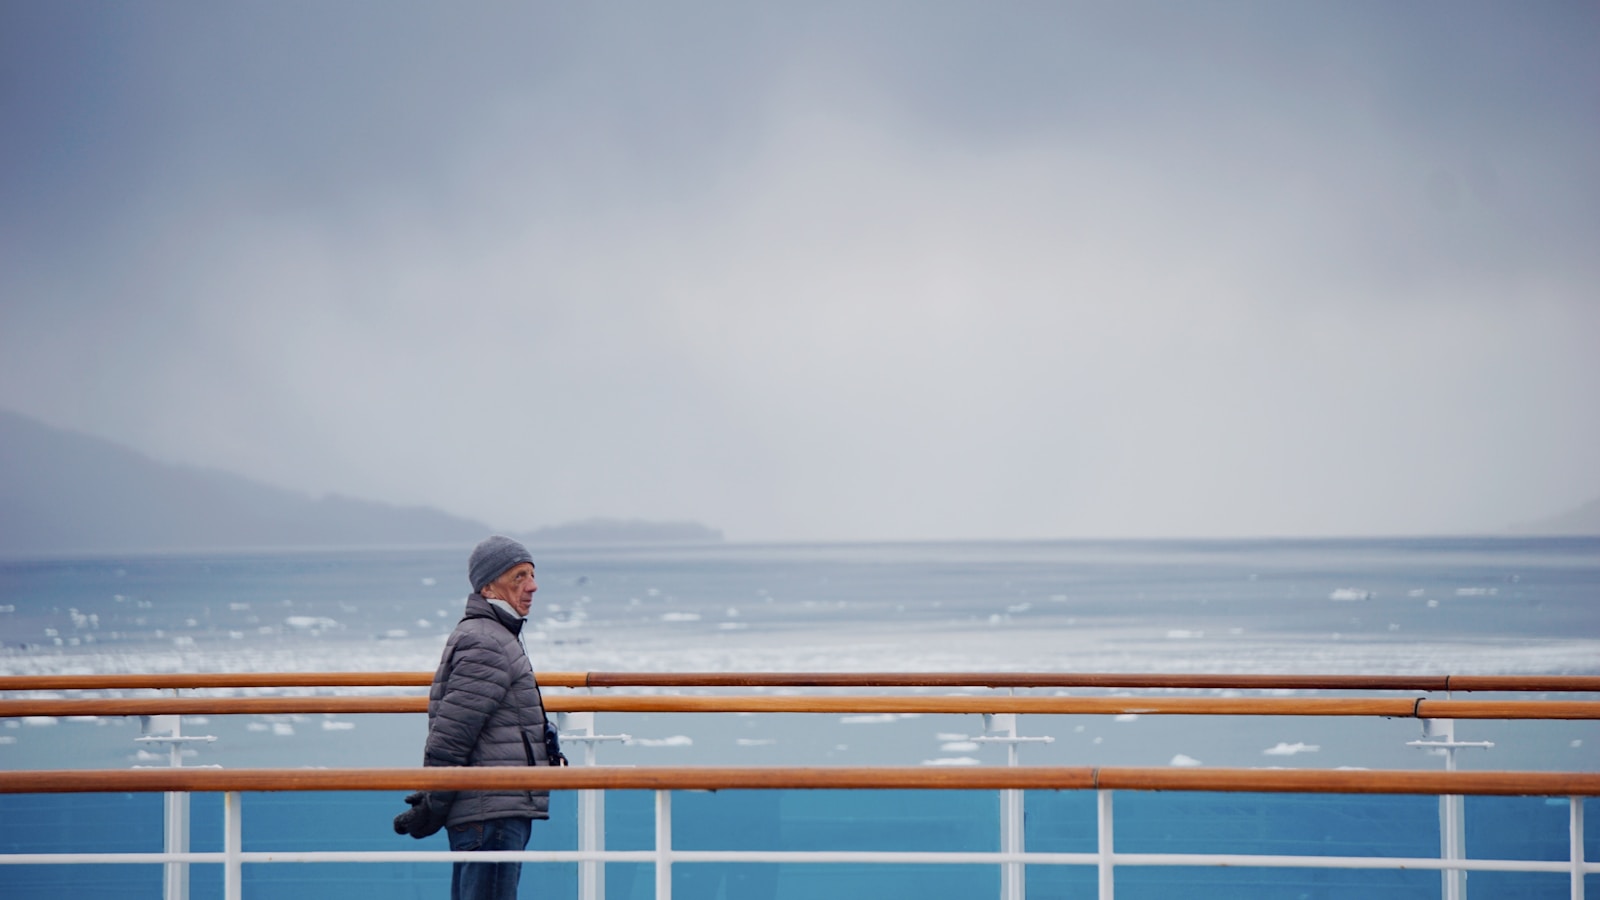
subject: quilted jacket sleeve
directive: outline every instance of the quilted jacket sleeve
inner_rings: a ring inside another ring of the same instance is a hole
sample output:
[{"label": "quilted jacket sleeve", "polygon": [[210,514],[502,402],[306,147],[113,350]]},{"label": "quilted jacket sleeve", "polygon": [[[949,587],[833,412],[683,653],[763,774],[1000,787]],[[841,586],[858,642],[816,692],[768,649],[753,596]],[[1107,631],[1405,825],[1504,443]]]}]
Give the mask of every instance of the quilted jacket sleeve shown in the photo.
[{"label": "quilted jacket sleeve", "polygon": [[467,634],[457,643],[439,704],[437,718],[428,736],[424,757],[424,766],[465,766],[471,764],[471,754],[486,723],[506,695],[510,682],[510,676],[503,656],[493,644],[481,635]]}]

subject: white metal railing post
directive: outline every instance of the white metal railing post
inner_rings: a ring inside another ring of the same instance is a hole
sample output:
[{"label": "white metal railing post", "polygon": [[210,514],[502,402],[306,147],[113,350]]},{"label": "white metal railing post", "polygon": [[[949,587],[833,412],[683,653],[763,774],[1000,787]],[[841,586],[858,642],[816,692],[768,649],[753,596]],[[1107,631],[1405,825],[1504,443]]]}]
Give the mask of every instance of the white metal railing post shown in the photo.
[{"label": "white metal railing post", "polygon": [[672,865],[671,791],[663,789],[656,790],[655,900],[671,900]]},{"label": "white metal railing post", "polygon": [[[186,853],[190,850],[189,829],[190,797],[189,793],[169,792],[164,795],[165,831],[163,845],[166,853]],[[184,862],[169,862],[164,865],[164,900],[189,900],[189,865]]]},{"label": "white metal railing post", "polygon": [[[1490,749],[1494,746],[1493,742],[1481,741],[1457,741],[1454,737],[1454,719],[1422,719],[1423,740],[1407,742],[1407,746],[1418,747],[1445,755],[1446,771],[1457,771],[1455,751],[1462,748]],[[1459,795],[1439,795],[1440,858],[1448,863],[1465,859],[1464,820],[1464,798]],[[1467,871],[1463,868],[1447,868],[1441,870],[1443,900],[1466,900]]]},{"label": "white metal railing post", "polygon": [[1098,875],[1098,900],[1114,900],[1113,842],[1113,818],[1112,795],[1109,790],[1101,789],[1097,791]]},{"label": "white metal railing post", "polygon": [[[215,736],[186,737],[181,734],[181,715],[153,715],[141,717],[143,735],[135,739],[136,743],[166,745],[168,752],[168,766],[176,768],[183,766],[182,756],[184,744],[215,741]],[[166,792],[163,804],[164,816],[163,847],[165,853],[187,853],[190,848],[190,794],[183,792]],[[163,900],[188,900],[190,881],[189,863],[174,861],[164,863]],[[175,697],[179,693],[175,687],[169,691]]]},{"label": "white metal railing post", "polygon": [[[577,794],[578,850],[599,852],[605,850],[605,793],[598,790],[579,790]],[[584,745],[583,766],[592,767],[597,766],[597,745],[602,741],[628,741],[629,735],[596,735],[595,730],[595,713],[591,711],[557,713],[563,742],[580,743]],[[598,859],[587,859],[579,863],[579,900],[605,900],[605,863]]]},{"label": "white metal railing post", "polygon": [[1571,900],[1584,900],[1585,889],[1584,812],[1583,808],[1584,798],[1580,796],[1570,796],[1569,801],[1569,856],[1572,868],[1571,875]]},{"label": "white metal railing post", "polygon": [[[1053,737],[1023,737],[1018,735],[1017,717],[1015,713],[984,714],[985,734],[969,739],[977,743],[1001,743],[1007,746],[1007,767],[1019,766],[1019,745],[1026,743],[1053,743]],[[1017,854],[1025,853],[1025,825],[1024,792],[1020,790],[1001,790],[1000,795],[1000,848],[1002,853]],[[1001,864],[1001,900],[1023,900],[1026,896],[1025,863],[1009,861]]]},{"label": "white metal railing post", "polygon": [[229,791],[224,794],[224,894],[225,900],[242,900],[242,812],[241,795],[235,791]]}]

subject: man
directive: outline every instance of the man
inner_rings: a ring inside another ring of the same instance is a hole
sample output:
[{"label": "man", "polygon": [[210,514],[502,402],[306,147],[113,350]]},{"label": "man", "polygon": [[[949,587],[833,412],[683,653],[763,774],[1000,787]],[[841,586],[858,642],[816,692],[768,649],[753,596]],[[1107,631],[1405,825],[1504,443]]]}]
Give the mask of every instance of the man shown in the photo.
[{"label": "man", "polygon": [[[497,534],[475,547],[467,564],[473,593],[467,597],[464,615],[447,641],[430,690],[424,766],[507,766],[564,764],[552,725],[546,721],[539,689],[520,634],[536,588],[534,560],[522,544]],[[408,796],[415,809],[396,820],[396,830],[421,837],[444,825],[452,851],[526,850],[533,819],[548,819],[548,793],[531,791],[460,791]],[[456,863],[452,875],[452,900],[507,900],[516,896],[521,863]]]}]

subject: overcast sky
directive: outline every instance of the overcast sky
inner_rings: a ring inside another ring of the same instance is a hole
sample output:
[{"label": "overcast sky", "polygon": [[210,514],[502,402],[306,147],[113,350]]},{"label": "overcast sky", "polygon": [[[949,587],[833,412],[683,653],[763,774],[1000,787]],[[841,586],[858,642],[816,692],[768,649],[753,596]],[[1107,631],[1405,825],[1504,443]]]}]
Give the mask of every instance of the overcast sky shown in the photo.
[{"label": "overcast sky", "polygon": [[302,491],[434,506],[514,530],[593,516],[701,520],[738,541],[1476,533],[1566,510],[1600,494],[1600,11],[1594,2],[749,3],[55,2],[0,0],[0,407],[132,446],[158,459],[217,467]]}]

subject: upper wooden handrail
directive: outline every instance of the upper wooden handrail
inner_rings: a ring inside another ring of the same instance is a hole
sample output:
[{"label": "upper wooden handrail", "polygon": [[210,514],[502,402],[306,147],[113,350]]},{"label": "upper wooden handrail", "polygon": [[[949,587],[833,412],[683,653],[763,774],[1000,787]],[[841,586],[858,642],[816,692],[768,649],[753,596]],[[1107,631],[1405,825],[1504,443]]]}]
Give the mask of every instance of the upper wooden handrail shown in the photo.
[{"label": "upper wooden handrail", "polygon": [[[1536,720],[1600,719],[1600,701],[1475,701],[1416,698],[1339,698],[1101,697],[1016,695],[884,696],[842,695],[783,696],[751,695],[685,696],[681,695],[567,694],[545,696],[548,711],[744,713],[919,714],[966,714],[979,713],[1312,716],[1366,716],[1408,718]],[[0,719],[33,716],[76,716],[361,713],[425,713],[428,699],[416,696],[292,696],[288,697],[165,697],[0,700]]]},{"label": "upper wooden handrail", "polygon": [[1504,771],[1470,772],[1207,768],[1069,767],[918,767],[560,767],[325,769],[223,769],[189,768],[110,770],[45,770],[0,772],[0,794],[148,792],[391,791],[482,789],[556,790],[905,789],[982,790],[1088,790],[1092,789],[1364,794],[1600,796],[1600,773]]},{"label": "upper wooden handrail", "polygon": [[[567,688],[664,687],[915,687],[1220,689],[1379,690],[1438,692],[1600,692],[1600,675],[1402,675],[1153,673],[985,672],[834,672],[585,672],[555,671],[536,674],[542,686]],[[170,689],[304,687],[422,687],[431,683],[432,672],[389,672],[251,673],[176,673],[64,675],[0,675],[0,691],[41,690]]]}]

